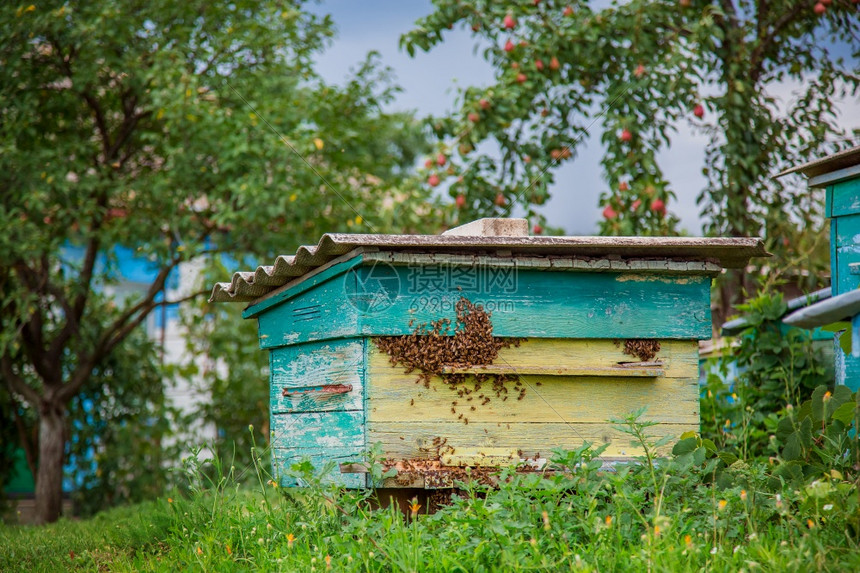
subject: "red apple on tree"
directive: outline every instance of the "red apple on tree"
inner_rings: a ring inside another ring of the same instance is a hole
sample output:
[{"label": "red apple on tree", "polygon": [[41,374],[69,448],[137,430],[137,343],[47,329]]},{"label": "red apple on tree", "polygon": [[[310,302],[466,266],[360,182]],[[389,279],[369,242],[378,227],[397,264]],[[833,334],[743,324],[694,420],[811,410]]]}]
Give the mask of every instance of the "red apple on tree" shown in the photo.
[{"label": "red apple on tree", "polygon": [[623,142],[629,142],[632,140],[633,136],[631,132],[627,129],[623,129],[620,135],[620,140]]},{"label": "red apple on tree", "polygon": [[457,207],[461,209],[466,206],[466,199],[464,195],[460,194],[456,196],[455,202]]},{"label": "red apple on tree", "polygon": [[490,103],[487,99],[481,98],[478,103],[480,108],[483,110],[487,110],[489,108],[491,104]]},{"label": "red apple on tree", "polygon": [[572,16],[574,12],[574,9],[570,6],[569,5],[564,8],[563,12],[563,16],[568,17]]},{"label": "red apple on tree", "polygon": [[517,82],[523,84],[526,80],[527,82],[527,76],[523,73],[521,72],[517,75],[516,80]]},{"label": "red apple on tree", "polygon": [[439,166],[444,166],[447,160],[445,155],[440,153],[437,157],[436,161]]},{"label": "red apple on tree", "polygon": [[560,66],[559,60],[555,57],[556,56],[552,57],[550,61],[549,66],[551,70],[558,70]]},{"label": "red apple on tree", "polygon": [[494,202],[497,206],[501,207],[505,206],[507,202],[505,197],[502,193],[498,193],[496,197]]},{"label": "red apple on tree", "polygon": [[429,169],[432,168],[433,164],[433,162],[431,159],[427,159],[424,164],[425,168]]},{"label": "red apple on tree", "polygon": [[693,113],[696,117],[701,119],[703,117],[705,113],[704,108],[701,104],[696,104],[696,105],[693,110]]},{"label": "red apple on tree", "polygon": [[617,215],[617,214],[614,210],[611,205],[607,205],[604,209],[602,213],[604,218],[608,220],[614,219]]},{"label": "red apple on tree", "polygon": [[542,226],[536,223],[533,227],[533,234],[538,235],[542,234],[543,230]]},{"label": "red apple on tree", "polygon": [[665,204],[663,200],[657,197],[651,204],[651,210],[656,213],[663,215],[665,214],[666,210]]},{"label": "red apple on tree", "polygon": [[645,74],[646,69],[645,68],[640,62],[634,71],[634,75],[638,78]]},{"label": "red apple on tree", "polygon": [[641,205],[641,201],[640,199],[636,199],[632,204],[631,206],[631,210],[636,211],[639,207]]},{"label": "red apple on tree", "polygon": [[623,182],[620,182],[618,187],[619,191],[624,192],[628,190],[629,190],[629,186],[627,182],[625,181],[621,181]]},{"label": "red apple on tree", "polygon": [[515,19],[512,14],[507,14],[503,21],[504,28],[509,29],[513,29],[516,27],[517,23]]},{"label": "red apple on tree", "polygon": [[428,183],[431,187],[435,187],[439,185],[440,181],[440,179],[438,175],[434,173],[429,176],[427,181]]},{"label": "red apple on tree", "polygon": [[469,121],[473,123],[477,123],[480,119],[480,115],[474,112],[470,112],[467,117]]},{"label": "red apple on tree", "polygon": [[536,69],[540,71],[542,71],[544,68],[544,64],[541,59],[537,59],[534,64]]},{"label": "red apple on tree", "polygon": [[504,46],[504,50],[507,52],[510,52],[514,50],[515,46],[515,45],[510,39],[508,40],[507,40]]},{"label": "red apple on tree", "polygon": [[824,14],[825,13],[827,9],[826,5],[822,2],[817,2],[819,3],[816,3],[813,9],[814,9],[815,14],[819,15],[819,16]]}]

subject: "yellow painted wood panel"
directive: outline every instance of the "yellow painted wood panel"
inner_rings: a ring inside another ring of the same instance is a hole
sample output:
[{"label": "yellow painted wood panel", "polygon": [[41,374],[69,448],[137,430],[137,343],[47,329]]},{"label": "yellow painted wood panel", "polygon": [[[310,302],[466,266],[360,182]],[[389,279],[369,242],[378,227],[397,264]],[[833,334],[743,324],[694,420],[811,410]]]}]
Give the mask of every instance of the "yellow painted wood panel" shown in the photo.
[{"label": "yellow painted wood panel", "polygon": [[[519,347],[503,348],[494,364],[514,366],[550,366],[562,368],[591,367],[611,367],[621,363],[638,362],[638,358],[623,353],[623,340],[617,346],[613,340],[597,339],[530,339],[522,342]],[[665,363],[666,377],[677,377],[686,378],[698,376],[698,342],[694,340],[661,340],[661,348],[654,359]],[[374,352],[378,352],[374,344],[369,344]]]},{"label": "yellow painted wood panel", "polygon": [[[597,446],[607,443],[608,447],[601,458],[626,458],[642,455],[641,449],[631,444],[631,437],[621,432],[609,423],[536,423],[498,422],[463,423],[431,421],[416,421],[412,422],[369,422],[368,427],[368,443],[381,443],[384,456],[389,459],[423,459],[435,457],[434,439],[442,438],[454,450],[442,452],[456,457],[458,449],[468,454],[480,447],[509,448],[522,451],[523,458],[541,457],[550,458],[554,448],[573,449],[587,441]],[[698,431],[698,424],[659,424],[648,429],[648,433],[656,439],[665,436],[677,437],[687,431]],[[665,447],[663,453],[668,453],[672,446]]]},{"label": "yellow painted wood panel", "polygon": [[[432,446],[434,438],[447,440],[447,445],[458,448],[466,455],[480,447],[521,449],[528,458],[538,453],[547,456],[553,448],[576,448],[586,441],[596,444],[610,444],[604,457],[622,458],[640,455],[642,451],[630,445],[630,439],[607,421],[621,418],[643,406],[648,407],[643,419],[660,422],[649,431],[657,437],[699,430],[698,350],[696,341],[661,341],[661,350],[653,360],[661,362],[666,375],[654,377],[541,375],[520,375],[525,391],[521,400],[510,382],[507,401],[497,397],[489,384],[465,397],[458,396],[457,391],[437,377],[432,378],[429,389],[416,383],[417,373],[406,374],[403,366],[391,366],[387,355],[379,351],[372,342],[368,344],[368,390],[366,406],[369,443],[382,442],[385,455],[391,458],[426,458],[435,455]],[[504,364],[516,371],[543,368],[568,369],[590,367],[604,368],[635,360],[610,340],[573,340],[535,339],[523,342],[519,347],[504,349],[495,364]],[[480,393],[491,398],[485,405]]]},{"label": "yellow painted wood panel", "polygon": [[[647,406],[648,419],[665,423],[699,424],[697,344],[669,340],[664,343],[658,356],[665,364],[666,377],[631,377],[520,375],[525,390],[521,400],[509,381],[507,401],[497,396],[488,383],[468,396],[459,396],[457,390],[434,376],[428,388],[416,383],[417,373],[406,374],[403,367],[391,365],[386,355],[369,343],[367,414],[368,421],[385,422],[426,420],[457,421],[461,415],[473,422],[489,422],[501,420],[520,422],[585,422],[598,423],[621,417],[643,406]],[[534,340],[525,342],[518,348],[503,349],[504,359],[515,371],[535,366],[569,368],[585,364],[603,365],[628,359],[611,341]],[[490,397],[486,404],[481,396]],[[471,389],[473,382],[465,385]]]},{"label": "yellow painted wood panel", "polygon": [[[366,402],[368,420],[376,422],[424,420],[457,421],[460,414],[472,421],[487,421],[548,422],[571,421],[596,423],[619,418],[646,405],[648,418],[658,422],[699,424],[698,382],[694,380],[659,378],[637,378],[631,380],[609,380],[603,377],[520,376],[525,391],[521,400],[512,383],[506,383],[509,390],[506,400],[495,395],[489,384],[484,384],[479,391],[460,398],[455,389],[434,378],[428,389],[414,383],[415,377],[376,371],[369,376],[371,389]],[[485,404],[480,395],[488,396],[491,400]]]}]

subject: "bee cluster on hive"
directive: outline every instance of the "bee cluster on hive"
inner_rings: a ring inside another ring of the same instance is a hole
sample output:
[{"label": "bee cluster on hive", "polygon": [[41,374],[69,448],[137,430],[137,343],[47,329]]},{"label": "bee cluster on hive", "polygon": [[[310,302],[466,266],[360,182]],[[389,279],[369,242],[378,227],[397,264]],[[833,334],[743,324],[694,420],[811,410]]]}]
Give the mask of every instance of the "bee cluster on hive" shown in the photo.
[{"label": "bee cluster on hive", "polygon": [[[377,347],[388,355],[391,364],[403,366],[407,374],[417,371],[416,384],[422,384],[429,390],[431,379],[438,375],[446,385],[456,392],[456,398],[451,403],[451,413],[465,424],[469,422],[466,414],[490,403],[492,394],[504,401],[515,394],[518,400],[522,400],[526,392],[523,381],[517,375],[477,373],[445,373],[446,369],[462,369],[474,366],[490,365],[497,359],[500,349],[519,345],[522,339],[494,337],[490,313],[462,296],[456,304],[456,323],[446,318],[418,325],[410,335],[373,338]],[[410,405],[415,406],[412,398]]]},{"label": "bee cluster on hive", "polygon": [[[654,339],[626,339],[624,343],[623,353],[628,355],[637,357],[641,362],[648,362],[652,360],[660,350],[661,346],[659,341]],[[620,341],[616,340],[615,345],[620,347]]]}]

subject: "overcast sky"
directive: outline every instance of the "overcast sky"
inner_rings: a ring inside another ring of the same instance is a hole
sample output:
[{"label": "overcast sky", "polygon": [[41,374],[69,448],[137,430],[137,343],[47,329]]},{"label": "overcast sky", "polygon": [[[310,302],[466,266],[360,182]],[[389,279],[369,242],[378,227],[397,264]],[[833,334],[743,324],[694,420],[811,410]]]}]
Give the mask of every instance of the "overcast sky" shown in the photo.
[{"label": "overcast sky", "polygon": [[[430,0],[325,0],[311,8],[314,12],[331,14],[338,32],[334,43],[317,61],[318,70],[329,82],[341,82],[372,49],[380,53],[382,63],[394,69],[396,81],[403,89],[390,109],[415,109],[419,115],[442,114],[453,108],[457,86],[492,84],[492,68],[473,50],[475,43],[466,32],[458,29],[446,33],[444,42],[427,54],[419,52],[413,59],[398,48],[399,36],[411,28],[417,19],[431,12]],[[601,178],[599,132],[580,149],[575,160],[565,163],[557,172],[551,200],[542,207],[550,225],[562,227],[567,234],[595,234],[601,211],[598,202],[600,191],[606,187]],[[679,200],[668,207],[681,218],[681,228],[694,235],[703,234],[695,198],[705,185],[701,174],[706,137],[683,129],[673,137],[671,149],[662,153],[661,164]],[[860,100],[843,101],[841,122],[848,128],[860,127]],[[790,99],[793,86],[785,85],[773,90],[775,95]]]}]

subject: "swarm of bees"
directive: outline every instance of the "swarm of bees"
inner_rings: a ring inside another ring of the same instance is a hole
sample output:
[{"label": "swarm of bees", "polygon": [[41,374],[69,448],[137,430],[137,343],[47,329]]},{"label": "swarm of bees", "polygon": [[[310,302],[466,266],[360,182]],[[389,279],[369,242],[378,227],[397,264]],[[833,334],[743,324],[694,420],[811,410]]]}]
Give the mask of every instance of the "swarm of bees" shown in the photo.
[{"label": "swarm of bees", "polygon": [[[411,335],[384,337],[378,337],[373,340],[379,349],[387,353],[391,364],[404,366],[407,374],[417,371],[416,384],[422,384],[429,389],[432,376],[442,376],[445,367],[466,368],[471,366],[492,364],[497,357],[500,349],[519,345],[522,339],[494,337],[490,313],[486,312],[481,305],[476,305],[462,296],[456,304],[456,323],[446,318],[418,325]],[[457,393],[457,397],[465,400],[468,411],[476,411],[475,404],[486,405],[492,400],[488,394],[493,394],[504,401],[508,399],[508,386],[512,381],[514,393],[520,401],[526,394],[520,377],[500,374],[477,374],[449,373],[442,377],[443,381]],[[459,400],[451,402],[451,414],[458,414]],[[459,412],[458,419],[468,425],[468,418]],[[488,385],[491,390],[481,393],[483,385]]]},{"label": "swarm of bees", "polygon": [[623,352],[628,355],[635,356],[641,361],[646,362],[651,361],[661,349],[660,341],[652,339],[625,339]]}]

